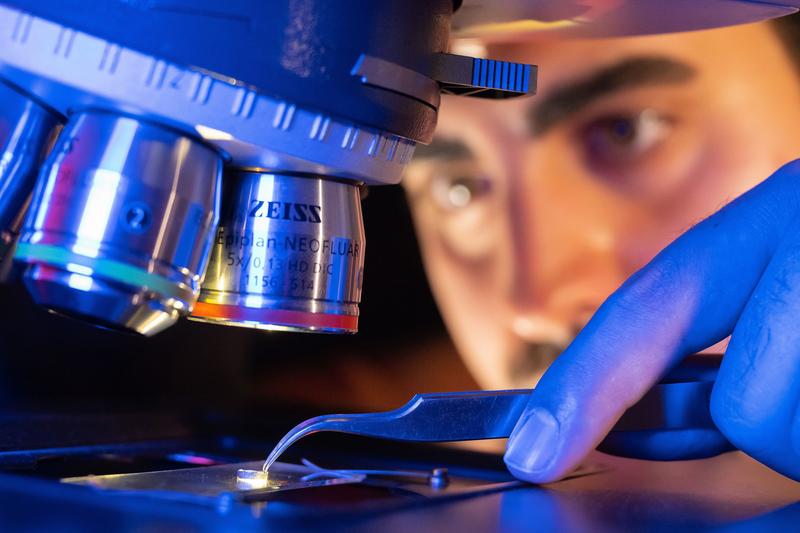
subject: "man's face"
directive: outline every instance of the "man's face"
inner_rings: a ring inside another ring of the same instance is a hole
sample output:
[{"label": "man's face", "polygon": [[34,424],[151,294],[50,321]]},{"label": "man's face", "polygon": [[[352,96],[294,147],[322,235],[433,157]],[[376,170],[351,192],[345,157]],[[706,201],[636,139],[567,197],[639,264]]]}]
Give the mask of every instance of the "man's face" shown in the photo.
[{"label": "man's face", "polygon": [[490,47],[490,56],[539,65],[539,93],[532,98],[492,101],[450,97],[443,100],[436,143],[424,149],[407,174],[406,183],[432,288],[453,338],[474,376],[487,388],[530,386],[611,292],[678,234],[765,178],[781,164],[800,156],[800,84],[791,58],[768,23],[702,32],[612,40],[525,43]]}]

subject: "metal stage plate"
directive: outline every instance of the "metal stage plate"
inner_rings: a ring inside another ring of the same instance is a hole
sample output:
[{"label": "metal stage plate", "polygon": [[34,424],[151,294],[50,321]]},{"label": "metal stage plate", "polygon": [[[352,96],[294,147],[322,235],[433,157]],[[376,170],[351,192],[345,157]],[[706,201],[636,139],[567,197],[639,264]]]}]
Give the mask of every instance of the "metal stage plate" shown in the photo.
[{"label": "metal stage plate", "polygon": [[449,477],[446,486],[432,486],[427,480],[405,474],[404,470],[388,470],[377,475],[351,474],[338,477],[339,470],[328,470],[330,476],[320,475],[320,471],[305,466],[278,462],[271,465],[268,475],[261,475],[262,461],[138,473],[84,476],[61,479],[62,483],[85,486],[125,497],[137,496],[207,505],[222,509],[233,502],[252,503],[269,500],[277,493],[346,484],[360,484],[387,489],[405,495],[401,500],[443,498],[491,492],[523,485],[517,481],[488,482],[484,480],[459,477]]},{"label": "metal stage plate", "polygon": [[275,492],[360,482],[364,480],[363,476],[303,480],[312,472],[308,467],[283,463],[275,463],[266,476],[254,476],[248,479],[239,476],[239,470],[251,472],[260,471],[263,461],[256,461],[192,468],[124,474],[94,475],[61,479],[62,482],[87,486],[98,489],[123,493],[127,495],[137,494],[169,499],[179,499],[201,503],[210,503],[220,498],[227,499],[234,497],[241,499],[246,492],[251,499]]}]

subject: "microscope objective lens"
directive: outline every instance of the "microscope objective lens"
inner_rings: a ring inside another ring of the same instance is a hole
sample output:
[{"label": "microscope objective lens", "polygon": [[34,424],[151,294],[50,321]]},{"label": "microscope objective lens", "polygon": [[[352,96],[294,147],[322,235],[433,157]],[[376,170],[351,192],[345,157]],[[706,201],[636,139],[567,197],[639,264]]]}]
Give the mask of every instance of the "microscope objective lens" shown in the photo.
[{"label": "microscope objective lens", "polygon": [[23,279],[34,300],[52,310],[91,321],[103,326],[152,336],[188,313],[198,294],[217,219],[222,161],[217,153],[199,141],[161,126],[112,113],[88,112],[72,116],[43,167],[17,248],[16,259],[29,265]]},{"label": "microscope objective lens", "polygon": [[0,160],[0,279],[4,278],[10,266],[20,225],[33,190],[40,164],[45,156],[54,132],[59,124],[60,117],[26,95],[0,81],[0,152],[2,156]]},{"label": "microscope objective lens", "polygon": [[312,177],[248,171],[228,171],[224,177],[222,215],[200,297],[191,315],[192,319],[259,329],[340,333],[355,333],[358,326],[358,304],[360,300],[365,240],[361,212],[359,187],[355,184]]}]

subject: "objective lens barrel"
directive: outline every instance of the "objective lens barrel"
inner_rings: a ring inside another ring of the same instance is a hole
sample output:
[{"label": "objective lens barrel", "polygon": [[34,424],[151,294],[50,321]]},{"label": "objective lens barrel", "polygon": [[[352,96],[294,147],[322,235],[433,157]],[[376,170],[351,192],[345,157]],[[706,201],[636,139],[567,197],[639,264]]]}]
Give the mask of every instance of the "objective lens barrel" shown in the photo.
[{"label": "objective lens barrel", "polygon": [[34,187],[39,167],[46,154],[53,133],[59,122],[59,117],[27,96],[0,81],[0,272],[5,272],[9,265],[3,261],[13,250],[20,225],[32,191]]},{"label": "objective lens barrel", "polygon": [[72,116],[43,167],[20,238],[15,258],[29,264],[23,280],[36,302],[52,310],[83,318],[100,325],[150,335],[165,329],[192,309],[207,262],[218,217],[222,161],[218,153],[195,139],[162,126],[115,114],[91,111]]},{"label": "objective lens barrel", "polygon": [[365,244],[359,184],[310,176],[239,170],[225,174],[221,221],[199,299],[190,318],[197,320],[262,329],[338,333],[355,333],[358,328],[358,305],[361,297]]}]

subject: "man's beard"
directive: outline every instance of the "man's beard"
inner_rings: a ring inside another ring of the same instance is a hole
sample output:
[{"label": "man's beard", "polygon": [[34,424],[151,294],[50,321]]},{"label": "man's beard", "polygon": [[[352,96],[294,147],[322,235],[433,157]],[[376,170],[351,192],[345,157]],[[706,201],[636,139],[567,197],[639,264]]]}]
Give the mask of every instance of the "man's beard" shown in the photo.
[{"label": "man's beard", "polygon": [[561,344],[549,343],[532,343],[525,346],[524,351],[515,358],[515,363],[511,368],[509,377],[512,384],[515,388],[531,388],[536,384],[543,373],[558,356],[562,353],[566,346]]}]

